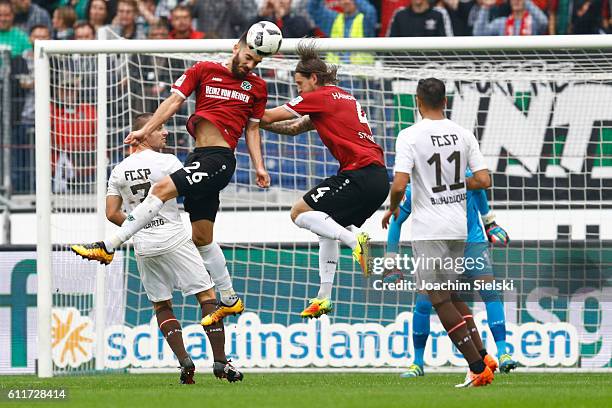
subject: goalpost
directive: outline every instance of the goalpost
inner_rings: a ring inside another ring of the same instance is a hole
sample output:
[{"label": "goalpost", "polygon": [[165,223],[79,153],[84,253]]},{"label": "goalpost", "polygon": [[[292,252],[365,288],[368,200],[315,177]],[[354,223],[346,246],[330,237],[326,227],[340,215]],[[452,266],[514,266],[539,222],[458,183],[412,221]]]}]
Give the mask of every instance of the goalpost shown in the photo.
[{"label": "goalpost", "polygon": [[[340,55],[339,85],[353,94],[366,112],[376,141],[384,148],[388,170],[392,170],[396,133],[418,120],[414,97],[417,80],[431,75],[445,80],[449,99],[447,115],[476,134],[494,179],[489,197],[499,225],[505,228],[513,241],[509,248],[492,249],[496,277],[515,282],[504,294],[510,344],[521,365],[541,368],[610,369],[612,365],[612,108],[612,40],[609,36],[518,37],[317,39],[322,53]],[[69,252],[67,244],[100,240],[112,227],[104,215],[106,183],[110,170],[130,152],[121,144],[135,114],[153,110],[169,94],[170,84],[198,59],[226,60],[235,40],[111,40],[107,41],[40,41],[35,43],[37,253],[38,269],[38,376],[106,370],[110,369],[171,367],[176,365],[156,326],[129,245],[122,248],[108,268],[85,262]],[[292,203],[313,185],[337,171],[337,164],[313,132],[288,138],[262,131],[264,161],[272,179],[272,187],[265,191],[256,188],[244,141],[236,148],[237,166],[233,181],[223,193],[214,236],[224,250],[237,292],[245,299],[247,314],[226,320],[228,351],[239,367],[406,367],[412,356],[410,333],[414,293],[407,291],[378,291],[373,283],[379,276],[364,280],[346,248],[342,248],[333,295],[335,310],[328,318],[303,323],[298,314],[319,285],[316,236],[292,226],[287,213]],[[269,107],[277,106],[297,96],[292,78],[297,40],[285,39],[279,56],[264,59],[255,71],[268,82]],[[199,309],[194,300],[174,294],[174,310],[184,326],[185,342],[197,365],[206,366],[212,363],[199,322]],[[193,96],[168,123],[168,150],[183,160],[194,143],[183,128],[195,104]],[[434,317],[426,358],[427,365],[446,367],[462,365]],[[374,237],[376,255],[383,256],[387,232],[380,229],[380,211],[362,227]],[[481,304],[474,305],[487,347],[494,348]],[[409,225],[402,231],[403,251],[408,251]],[[349,57],[365,52],[367,65]],[[394,275],[384,277],[387,282],[411,277]]]}]

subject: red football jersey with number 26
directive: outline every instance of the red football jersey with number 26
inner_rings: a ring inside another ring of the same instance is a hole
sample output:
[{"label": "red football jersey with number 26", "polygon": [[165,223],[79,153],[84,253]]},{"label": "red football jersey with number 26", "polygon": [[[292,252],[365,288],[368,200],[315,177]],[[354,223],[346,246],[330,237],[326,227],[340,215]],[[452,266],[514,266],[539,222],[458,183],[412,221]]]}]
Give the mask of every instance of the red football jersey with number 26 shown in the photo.
[{"label": "red football jersey with number 26", "polygon": [[308,115],[323,142],[340,164],[340,171],[360,169],[372,164],[384,166],[383,150],[374,140],[364,111],[355,97],[336,86],[323,86],[314,91],[302,94],[283,106],[287,110],[298,117]]},{"label": "red football jersey with number 26", "polygon": [[245,78],[240,79],[232,75],[231,71],[223,64],[214,62],[204,61],[196,64],[187,70],[172,86],[172,92],[179,94],[184,98],[189,97],[192,92],[196,91],[196,100],[195,113],[188,119],[187,130],[195,138],[195,126],[198,120],[203,119],[209,120],[220,132],[231,148],[235,149],[246,125],[249,120],[259,122],[265,111],[267,100],[267,91],[265,81],[253,73],[249,73]]}]

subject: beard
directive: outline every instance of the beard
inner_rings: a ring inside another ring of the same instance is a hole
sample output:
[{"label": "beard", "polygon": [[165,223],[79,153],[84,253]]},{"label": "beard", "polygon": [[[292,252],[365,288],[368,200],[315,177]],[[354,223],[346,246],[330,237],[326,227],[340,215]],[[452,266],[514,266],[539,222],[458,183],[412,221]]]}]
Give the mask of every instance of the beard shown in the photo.
[{"label": "beard", "polygon": [[248,73],[244,73],[240,71],[239,66],[240,64],[238,55],[237,55],[233,57],[231,64],[231,70],[233,75],[239,79],[244,79]]}]

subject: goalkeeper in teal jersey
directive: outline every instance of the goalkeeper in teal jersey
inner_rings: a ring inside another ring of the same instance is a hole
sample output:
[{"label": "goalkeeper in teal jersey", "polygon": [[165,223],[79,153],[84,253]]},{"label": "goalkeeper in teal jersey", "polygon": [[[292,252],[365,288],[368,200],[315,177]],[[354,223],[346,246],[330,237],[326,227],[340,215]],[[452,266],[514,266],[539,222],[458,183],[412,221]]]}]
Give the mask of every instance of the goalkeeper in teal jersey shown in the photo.
[{"label": "goalkeeper in teal jersey", "polygon": [[[487,198],[484,190],[468,190],[466,206],[467,214],[467,227],[468,233],[466,251],[466,256],[474,257],[473,251],[479,251],[483,258],[490,262],[483,270],[472,269],[465,272],[465,276],[470,279],[477,278],[486,281],[493,281],[493,275],[488,253],[482,254],[482,250],[488,252],[488,246],[487,241],[507,245],[509,238],[505,230],[498,226],[495,222],[489,207]],[[500,371],[506,373],[517,367],[517,363],[506,352],[506,332],[504,311],[499,291],[493,290],[480,290],[479,293],[486,306],[488,324],[496,344]],[[430,313],[433,307],[426,293],[418,292],[413,317],[413,340],[415,356],[414,362],[402,376],[406,378],[416,377],[424,375],[424,352],[430,329]],[[399,218],[392,217],[389,227],[387,246],[387,257],[394,257],[398,250],[401,227],[411,213],[411,189],[409,184],[406,190],[404,202],[400,206]],[[469,168],[466,172],[466,177],[471,177]]]}]

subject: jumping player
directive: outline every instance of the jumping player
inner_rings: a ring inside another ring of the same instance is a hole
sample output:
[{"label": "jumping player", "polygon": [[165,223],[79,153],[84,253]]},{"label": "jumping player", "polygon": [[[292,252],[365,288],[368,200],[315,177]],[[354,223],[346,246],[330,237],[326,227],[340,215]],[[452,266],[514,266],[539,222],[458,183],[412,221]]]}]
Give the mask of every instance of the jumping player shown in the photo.
[{"label": "jumping player", "polygon": [[[465,256],[479,256],[478,252],[488,252],[481,257],[486,261],[490,261],[487,240],[492,243],[499,243],[505,246],[510,240],[505,230],[495,223],[495,215],[491,212],[486,195],[485,190],[468,190],[466,204],[467,214],[467,243],[469,247],[465,252]],[[496,344],[500,372],[507,373],[511,370],[516,368],[517,364],[506,351],[506,333],[504,309],[499,292],[495,290],[483,290],[479,291],[481,298],[486,306],[488,324]],[[412,378],[424,375],[424,352],[430,330],[430,316],[432,305],[426,293],[421,290],[417,295],[413,321],[414,363],[401,376],[405,378]],[[387,246],[387,257],[394,258],[398,251],[400,234],[402,225],[408,218],[411,212],[411,188],[408,184],[398,218],[392,217],[389,227]],[[493,281],[493,272],[490,263],[483,268],[473,268],[467,269],[463,276],[469,279],[477,279],[487,282]],[[468,170],[465,177],[469,177],[473,174]]]},{"label": "jumping player", "polygon": [[[181,220],[176,199],[171,199],[165,202],[154,219],[134,235],[134,246],[139,273],[148,298],[152,302],[159,327],[180,364],[181,371],[180,382],[184,384],[193,384],[195,366],[184,346],[181,326],[173,313],[171,300],[174,286],[180,288],[185,296],[195,295],[205,317],[216,310],[217,302],[215,298],[214,285],[193,242],[187,233]],[[168,132],[161,125],[155,129],[136,147],[134,152],[115,167],[110,176],[106,201],[106,215],[108,220],[119,226],[123,224],[127,216],[122,210],[123,204],[128,212],[145,199],[146,194],[152,184],[180,169],[182,165],[176,156],[159,152],[165,145]],[[215,325],[204,328],[211,345],[214,358],[213,372],[215,376],[233,382],[242,380],[243,375],[228,362],[224,349],[225,341],[224,326],[221,320]],[[141,129],[153,114],[142,114],[135,118],[133,130]]]},{"label": "jumping player", "polygon": [[358,101],[351,94],[336,86],[336,68],[325,64],[320,58],[313,42],[300,42],[297,52],[300,58],[295,70],[295,81],[300,95],[289,103],[267,111],[262,120],[262,128],[281,134],[295,135],[305,131],[316,129],[321,139],[340,164],[339,174],[328,178],[305,194],[291,209],[291,218],[297,226],[311,231],[319,236],[319,270],[321,285],[318,294],[301,313],[301,317],[316,318],[332,311],[331,292],[339,256],[337,240],[353,249],[353,256],[366,276],[371,273],[371,263],[369,257],[369,236],[366,232],[356,233],[347,228],[360,227],[382,204],[388,195],[389,185],[382,149],[374,140],[367,118]]},{"label": "jumping player", "polygon": [[[465,381],[457,387],[483,386],[492,383],[497,364],[484,348],[469,308],[449,286],[458,279],[454,266],[464,265],[465,241],[467,237],[466,188],[472,190],[488,188],[492,183],[476,138],[472,133],[444,117],[446,102],[444,82],[434,78],[420,80],[417,86],[417,106],[423,120],[399,133],[396,144],[395,174],[391,192],[390,206],[382,221],[383,228],[387,228],[392,215],[398,216],[400,203],[408,183],[412,177],[412,240],[413,257],[422,260],[416,269],[417,287],[426,287],[429,298],[451,340],[464,356],[470,367]],[[469,166],[474,175],[465,179],[465,172]]]},{"label": "jumping player", "polygon": [[230,181],[234,173],[236,162],[234,150],[243,131],[246,135],[246,141],[256,175],[256,184],[263,188],[270,186],[270,178],[265,168],[261,152],[259,122],[264,113],[267,100],[266,82],[251,72],[263,58],[247,45],[245,33],[234,47],[232,55],[225,64],[207,61],[198,62],[186,71],[172,86],[172,94],[160,105],[151,118],[141,129],[132,132],[125,138],[125,143],[136,145],[176,113],[189,95],[196,91],[196,109],[187,122],[187,130],[195,139],[195,149],[188,157],[183,167],[156,182],[151,188],[143,202],[134,208],[116,233],[102,241],[84,245],[72,245],[73,251],[85,258],[107,264],[112,261],[114,250],[153,220],[158,214],[164,203],[180,195],[185,197],[184,206],[190,217],[192,229],[192,238],[221,296],[218,309],[203,318],[202,325],[213,325],[227,315],[241,313],[244,309],[243,302],[234,292],[223,252],[218,244],[213,241],[213,226],[219,206],[219,193]]}]

